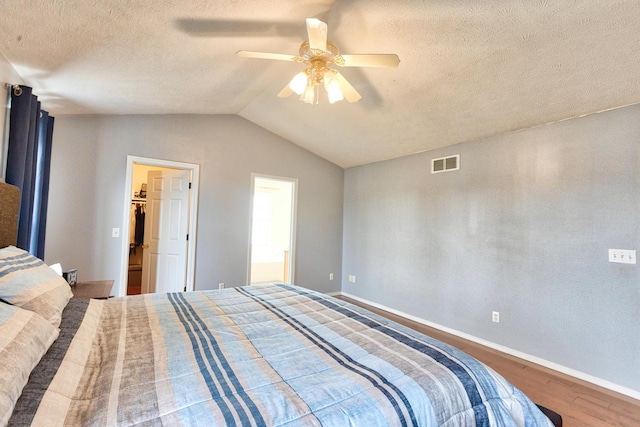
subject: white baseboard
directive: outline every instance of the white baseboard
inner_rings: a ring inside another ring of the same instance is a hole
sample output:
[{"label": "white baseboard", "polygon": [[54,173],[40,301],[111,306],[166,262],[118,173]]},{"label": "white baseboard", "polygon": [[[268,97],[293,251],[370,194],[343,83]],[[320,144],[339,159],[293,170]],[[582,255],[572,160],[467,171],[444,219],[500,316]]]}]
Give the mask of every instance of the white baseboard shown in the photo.
[{"label": "white baseboard", "polygon": [[446,327],[383,305],[345,292],[336,292],[331,295],[342,295],[349,298],[391,313],[416,322],[442,331],[513,356],[590,383],[629,397],[640,400],[640,391],[628,388],[594,376],[572,369],[562,365],[497,344],[454,329]]}]

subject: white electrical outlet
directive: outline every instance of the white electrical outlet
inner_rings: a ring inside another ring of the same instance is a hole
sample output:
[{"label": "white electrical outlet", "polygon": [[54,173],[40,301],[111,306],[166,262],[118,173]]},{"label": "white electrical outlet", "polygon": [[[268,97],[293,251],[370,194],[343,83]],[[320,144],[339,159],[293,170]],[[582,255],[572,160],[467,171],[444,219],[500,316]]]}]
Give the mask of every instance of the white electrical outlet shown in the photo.
[{"label": "white electrical outlet", "polygon": [[225,288],[225,284],[223,283],[219,283],[219,289],[223,289]]},{"label": "white electrical outlet", "polygon": [[492,321],[495,323],[499,323],[500,321],[500,316],[499,312],[495,311],[493,311],[492,314]]},{"label": "white electrical outlet", "polygon": [[118,238],[120,235],[120,229],[118,228],[112,228],[112,237],[114,238]]},{"label": "white electrical outlet", "polygon": [[331,273],[329,275],[329,280],[332,281],[334,280],[334,275],[335,274]]},{"label": "white electrical outlet", "polygon": [[355,275],[349,275],[348,278],[349,282],[354,283],[356,282],[356,278]]},{"label": "white electrical outlet", "polygon": [[611,249],[609,249],[609,262],[617,263],[632,264],[636,264],[636,250]]}]

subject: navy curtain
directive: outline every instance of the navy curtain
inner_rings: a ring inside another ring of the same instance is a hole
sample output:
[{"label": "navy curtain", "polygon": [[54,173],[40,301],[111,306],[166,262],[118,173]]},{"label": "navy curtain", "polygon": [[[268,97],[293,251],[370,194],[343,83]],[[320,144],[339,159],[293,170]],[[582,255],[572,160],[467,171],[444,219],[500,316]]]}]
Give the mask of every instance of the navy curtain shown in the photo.
[{"label": "navy curtain", "polygon": [[44,252],[49,183],[50,159],[54,120],[48,113],[40,108],[40,103],[30,87],[24,86],[14,86],[11,90],[9,133],[6,176],[6,182],[18,186],[21,191],[21,200],[17,246],[28,251],[39,258],[44,260]]}]

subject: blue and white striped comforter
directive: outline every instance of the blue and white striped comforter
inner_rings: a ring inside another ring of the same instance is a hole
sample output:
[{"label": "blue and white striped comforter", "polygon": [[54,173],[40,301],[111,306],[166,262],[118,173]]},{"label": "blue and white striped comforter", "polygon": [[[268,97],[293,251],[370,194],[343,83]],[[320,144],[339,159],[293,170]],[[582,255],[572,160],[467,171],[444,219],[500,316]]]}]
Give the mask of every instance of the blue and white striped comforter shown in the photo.
[{"label": "blue and white striped comforter", "polygon": [[459,350],[349,304],[312,291],[285,285],[267,285],[187,293],[157,294],[92,301],[60,367],[43,396],[32,425],[84,426],[88,425],[247,426],[552,426],[528,398],[489,368]]}]

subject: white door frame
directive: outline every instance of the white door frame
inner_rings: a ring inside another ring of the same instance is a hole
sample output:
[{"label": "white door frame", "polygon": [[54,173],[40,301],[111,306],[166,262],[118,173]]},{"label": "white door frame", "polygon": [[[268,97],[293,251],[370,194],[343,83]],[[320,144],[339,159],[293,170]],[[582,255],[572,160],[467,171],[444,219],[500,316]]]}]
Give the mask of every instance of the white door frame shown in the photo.
[{"label": "white door frame", "polygon": [[298,182],[298,178],[293,178],[254,173],[251,174],[250,195],[250,210],[249,233],[248,250],[247,285],[251,285],[251,274],[253,219],[253,210],[255,190],[255,182],[256,178],[262,178],[289,182],[293,184],[293,190],[291,211],[292,221],[291,219],[290,242],[289,267],[288,275],[289,283],[295,284],[295,267],[296,249],[295,247],[296,237]]},{"label": "white door frame", "polygon": [[131,191],[133,183],[133,166],[136,164],[190,170],[192,175],[191,182],[191,194],[189,210],[189,223],[188,230],[189,238],[187,246],[187,263],[186,286],[187,291],[191,291],[195,289],[195,265],[197,220],[199,189],[199,165],[195,164],[150,158],[128,155],[127,159],[124,198],[123,222],[121,238],[122,243],[121,252],[121,265],[119,289],[114,292],[117,296],[126,296],[126,285],[128,281],[129,247],[130,224],[131,222]]}]

